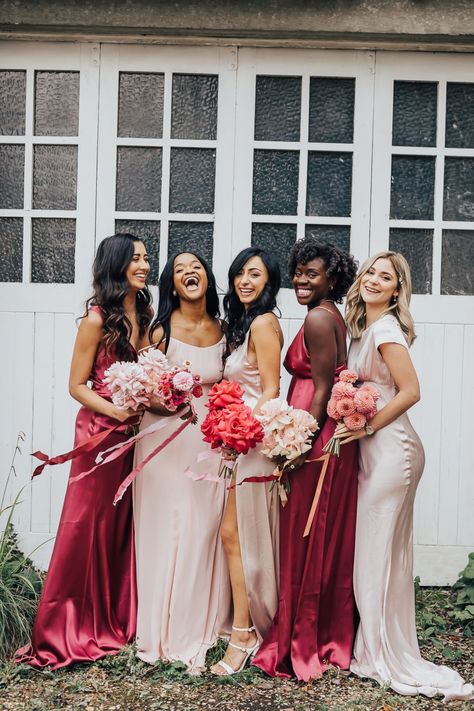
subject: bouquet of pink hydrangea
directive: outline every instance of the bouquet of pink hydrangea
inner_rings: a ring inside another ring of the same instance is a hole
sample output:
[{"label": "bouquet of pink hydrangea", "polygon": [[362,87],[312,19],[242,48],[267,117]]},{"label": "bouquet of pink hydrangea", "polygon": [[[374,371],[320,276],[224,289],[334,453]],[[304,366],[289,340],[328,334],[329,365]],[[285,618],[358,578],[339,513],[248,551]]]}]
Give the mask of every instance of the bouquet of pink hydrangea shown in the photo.
[{"label": "bouquet of pink hydrangea", "polygon": [[[330,399],[327,405],[327,414],[338,423],[343,422],[349,430],[354,431],[362,429],[377,413],[377,402],[380,396],[379,391],[373,386],[369,384],[364,384],[357,388],[355,384],[358,379],[358,375],[355,371],[343,370],[339,376],[339,381],[333,385]],[[340,440],[333,437],[324,446],[323,451],[339,456],[340,450]]]},{"label": "bouquet of pink hydrangea", "polygon": [[105,372],[104,382],[109,390],[113,404],[119,409],[126,409],[130,408],[134,410],[148,406],[153,392],[153,386],[148,375],[139,363],[131,361],[117,361],[110,366]]},{"label": "bouquet of pink hydrangea", "polygon": [[301,455],[311,449],[315,432],[319,429],[316,419],[307,411],[293,407],[283,400],[275,398],[264,403],[261,409],[261,414],[256,417],[263,426],[264,436],[261,452],[278,464],[273,473],[283,505],[285,506],[290,487],[287,475],[287,470],[292,468],[291,463]]}]

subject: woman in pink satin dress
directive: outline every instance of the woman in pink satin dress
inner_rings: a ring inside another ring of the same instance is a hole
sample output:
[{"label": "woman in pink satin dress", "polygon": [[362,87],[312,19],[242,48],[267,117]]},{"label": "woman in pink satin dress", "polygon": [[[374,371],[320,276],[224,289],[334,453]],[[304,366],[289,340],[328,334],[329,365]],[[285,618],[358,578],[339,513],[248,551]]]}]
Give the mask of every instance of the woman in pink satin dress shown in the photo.
[{"label": "woman in pink satin dress", "polygon": [[[56,669],[77,662],[92,661],[117,652],[135,637],[136,614],[135,569],[131,489],[117,507],[112,506],[115,492],[133,466],[133,451],[124,458],[104,466],[89,476],[68,486],[52,556],[39,605],[30,644],[17,652],[16,660],[38,668]],[[69,388],[71,395],[82,404],[76,419],[75,447],[109,428],[116,427],[108,436],[106,442],[73,459],[70,478],[91,468],[99,451],[127,439],[129,435],[127,420],[134,421],[138,416],[131,410],[120,410],[113,405],[103,379],[105,370],[116,360],[135,360],[138,341],[146,334],[151,317],[149,292],[145,282],[150,268],[144,244],[130,234],[119,234],[105,239],[99,246],[93,267],[94,291],[78,330],[71,367]]]},{"label": "woman in pink satin dress", "polygon": [[353,445],[345,448],[339,457],[330,458],[315,516],[308,537],[303,537],[322,466],[322,462],[312,462],[323,454],[322,449],[334,432],[335,422],[325,414],[332,386],[346,365],[345,325],[335,303],[341,301],[355,276],[356,266],[351,256],[331,246],[319,243],[311,236],[296,242],[289,258],[290,271],[298,302],[307,307],[308,312],[303,325],[290,346],[283,364],[293,376],[287,400],[292,406],[310,411],[319,424],[312,449],[294,462],[295,471],[289,473],[290,491],[287,504],[280,512],[280,586],[278,612],[253,663],[271,676],[292,677],[306,681],[319,677],[329,664],[349,669],[354,633],[354,606],[352,580],[357,490],[357,448]]},{"label": "woman in pink satin dress", "polygon": [[407,410],[420,398],[418,381],[408,350],[415,337],[413,320],[409,310],[411,283],[409,267],[402,254],[384,251],[364,262],[347,298],[346,319],[352,338],[349,354],[349,367],[357,372],[361,380],[375,386],[379,391],[378,412],[365,428],[351,433],[342,425],[336,429],[344,450],[347,442],[359,441],[359,481],[354,576],[354,590],[360,618],[350,670],[359,676],[371,678],[404,695],[444,696],[444,701],[474,698],[474,685],[465,683],[457,672],[443,665],[438,666],[421,657],[416,634],[413,576],[413,508],[416,491],[424,466],[423,447],[407,416]]}]

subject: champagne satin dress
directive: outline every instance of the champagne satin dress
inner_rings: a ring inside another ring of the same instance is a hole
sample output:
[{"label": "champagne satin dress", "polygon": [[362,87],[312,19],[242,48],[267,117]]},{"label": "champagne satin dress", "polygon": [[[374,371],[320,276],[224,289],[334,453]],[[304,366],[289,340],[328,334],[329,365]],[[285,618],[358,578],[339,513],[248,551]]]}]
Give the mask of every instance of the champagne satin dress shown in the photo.
[{"label": "champagne satin dress", "polygon": [[[371,436],[360,439],[359,468],[359,484],[354,573],[355,596],[360,618],[350,671],[362,677],[370,677],[404,695],[424,694],[429,697],[443,695],[445,700],[474,698],[474,686],[465,683],[458,673],[443,665],[435,665],[421,657],[416,634],[413,574],[413,507],[417,486],[424,468],[424,454],[422,445],[405,412],[393,422]],[[379,410],[394,397],[397,391],[389,370],[378,349],[383,343],[396,343],[408,348],[398,320],[388,313],[367,328],[360,338],[351,342],[348,365],[357,372],[361,380],[374,385],[381,394],[378,404]]]}]

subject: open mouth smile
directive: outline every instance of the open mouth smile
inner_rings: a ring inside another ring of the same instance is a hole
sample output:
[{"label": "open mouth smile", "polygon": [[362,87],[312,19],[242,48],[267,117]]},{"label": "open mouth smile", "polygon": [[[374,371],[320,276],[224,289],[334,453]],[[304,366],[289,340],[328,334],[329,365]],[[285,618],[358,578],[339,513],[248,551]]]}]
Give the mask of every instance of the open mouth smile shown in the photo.
[{"label": "open mouth smile", "polygon": [[186,277],[183,282],[183,283],[185,287],[188,291],[194,291],[198,289],[199,285],[199,280],[196,276],[192,275],[187,277]]}]

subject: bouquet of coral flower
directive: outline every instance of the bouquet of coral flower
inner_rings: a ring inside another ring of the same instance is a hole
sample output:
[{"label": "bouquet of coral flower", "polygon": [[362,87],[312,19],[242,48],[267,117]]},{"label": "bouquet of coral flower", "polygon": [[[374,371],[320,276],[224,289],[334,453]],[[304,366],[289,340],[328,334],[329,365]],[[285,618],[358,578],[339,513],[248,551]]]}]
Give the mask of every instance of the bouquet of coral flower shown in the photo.
[{"label": "bouquet of coral flower", "polygon": [[304,453],[311,449],[313,442],[313,435],[319,428],[317,421],[309,412],[289,405],[286,401],[275,398],[265,402],[261,409],[261,414],[257,416],[263,427],[264,435],[262,453],[278,464],[273,473],[282,505],[286,506],[290,486],[288,477],[284,476],[288,469],[293,469],[292,462]]},{"label": "bouquet of coral flower", "polygon": [[[358,379],[358,375],[355,371],[343,370],[339,376],[339,381],[333,385],[330,399],[327,405],[327,414],[338,423],[343,422],[349,430],[354,431],[362,429],[377,413],[377,402],[380,396],[379,391],[368,383],[356,388],[355,384]],[[339,456],[341,443],[338,438],[332,437],[324,446],[323,451]]]},{"label": "bouquet of coral flower", "polygon": [[211,449],[225,448],[232,458],[223,453],[219,475],[231,476],[235,467],[235,457],[239,454],[245,454],[263,440],[263,429],[258,420],[252,414],[252,410],[243,402],[243,391],[238,382],[224,380],[214,385],[210,391],[207,406],[209,412],[201,426],[204,436],[203,440],[211,444]]}]

